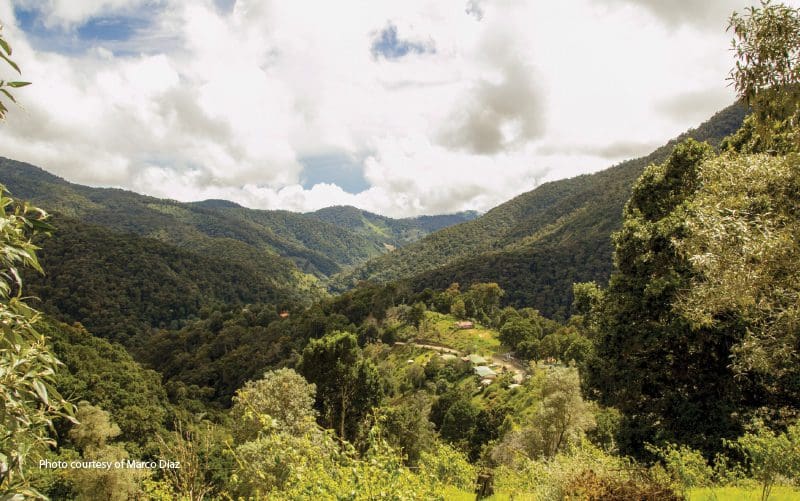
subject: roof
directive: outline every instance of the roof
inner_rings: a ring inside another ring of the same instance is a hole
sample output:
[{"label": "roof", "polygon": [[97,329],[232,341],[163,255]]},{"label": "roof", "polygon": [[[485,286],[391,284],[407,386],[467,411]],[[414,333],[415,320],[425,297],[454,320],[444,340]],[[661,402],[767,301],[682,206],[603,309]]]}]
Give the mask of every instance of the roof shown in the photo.
[{"label": "roof", "polygon": [[475,354],[471,354],[467,357],[471,363],[475,365],[483,365],[487,363],[487,360],[479,355]]},{"label": "roof", "polygon": [[488,378],[486,377],[496,376],[496,372],[491,369],[491,368],[484,366],[478,366],[474,368],[475,373],[482,378]]}]

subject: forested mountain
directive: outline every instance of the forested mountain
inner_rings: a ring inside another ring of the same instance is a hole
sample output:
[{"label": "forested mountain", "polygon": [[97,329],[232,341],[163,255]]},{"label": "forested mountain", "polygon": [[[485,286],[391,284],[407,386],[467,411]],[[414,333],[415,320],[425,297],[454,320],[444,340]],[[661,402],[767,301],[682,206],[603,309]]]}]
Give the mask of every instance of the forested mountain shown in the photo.
[{"label": "forested mountain", "polygon": [[338,207],[305,214],[291,212],[247,209],[232,202],[217,200],[189,203],[154,198],[119,189],[93,188],[70,183],[37,167],[0,157],[0,180],[16,198],[29,200],[51,212],[56,212],[80,221],[159,240],[195,251],[212,252],[220,257],[238,262],[236,254],[249,253],[248,259],[273,260],[278,256],[291,259],[300,271],[321,277],[328,276],[414,240],[445,226],[470,219],[474,213],[395,220],[348,207]]},{"label": "forested mountain", "polygon": [[623,207],[636,180],[647,165],[663,161],[677,143],[689,137],[715,145],[739,128],[747,109],[740,105],[733,105],[721,111],[696,129],[688,131],[647,156],[624,162],[599,173],[546,183],[495,208],[475,220],[446,228],[394,252],[371,260],[336,278],[336,285],[344,290],[359,280],[388,281],[408,278],[414,289],[445,288],[451,283],[498,282],[506,292],[505,302],[518,306],[533,306],[549,316],[566,316],[571,302],[572,283],[590,281],[605,282],[612,269],[611,233],[620,228]]},{"label": "forested mountain", "polygon": [[449,215],[421,216],[413,218],[394,219],[372,213],[350,206],[335,206],[318,210],[311,214],[322,220],[341,227],[346,228],[358,234],[384,242],[392,246],[397,247],[416,241],[429,234],[446,227],[475,219],[479,214],[474,211],[467,211]]},{"label": "forested mountain", "polygon": [[95,334],[129,345],[136,344],[136,336],[152,327],[177,327],[182,320],[196,316],[202,308],[223,304],[231,305],[264,302],[276,303],[301,300],[313,296],[310,283],[301,276],[288,260],[274,256],[270,259],[262,259],[253,248],[230,241],[225,253],[191,251],[165,242],[128,233],[116,232],[102,226],[86,224],[65,216],[57,215],[50,220],[55,229],[52,236],[41,240],[41,262],[47,274],[26,273],[29,294],[42,299],[35,304],[58,318],[71,322],[80,322]]}]

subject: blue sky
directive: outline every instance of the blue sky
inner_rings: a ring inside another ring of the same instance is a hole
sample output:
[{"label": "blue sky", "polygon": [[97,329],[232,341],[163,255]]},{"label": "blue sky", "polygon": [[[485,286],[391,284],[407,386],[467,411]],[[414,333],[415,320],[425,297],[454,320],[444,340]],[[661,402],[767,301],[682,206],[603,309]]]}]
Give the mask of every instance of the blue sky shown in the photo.
[{"label": "blue sky", "polygon": [[229,199],[250,207],[308,211],[331,205],[354,205],[386,215],[405,216],[488,209],[546,181],[594,171],[648,152],[734,101],[724,79],[732,63],[725,26],[728,14],[753,2],[732,0],[658,2],[653,0],[576,0],[569,2],[486,0],[390,0],[326,2],[311,0],[14,0],[0,5],[0,15],[26,79],[34,83],[17,94],[23,106],[10,112],[0,143],[4,155],[35,164],[77,183],[113,186],[180,200]]}]

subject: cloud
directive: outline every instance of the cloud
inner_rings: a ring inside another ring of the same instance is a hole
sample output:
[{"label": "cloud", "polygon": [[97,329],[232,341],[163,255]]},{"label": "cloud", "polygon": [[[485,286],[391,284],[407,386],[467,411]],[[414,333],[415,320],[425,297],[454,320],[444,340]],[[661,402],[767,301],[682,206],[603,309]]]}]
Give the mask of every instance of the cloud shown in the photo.
[{"label": "cloud", "polygon": [[714,87],[703,89],[686,92],[658,100],[655,104],[656,111],[675,120],[685,120],[687,117],[696,121],[701,121],[708,117],[715,112],[733,103],[732,93],[730,89]]},{"label": "cloud", "polygon": [[134,14],[156,9],[166,2],[155,0],[25,0],[18,0],[14,4],[21,9],[42,13],[41,20],[46,27],[67,29],[84,24],[88,21],[103,16],[126,14]]},{"label": "cloud", "polygon": [[468,91],[461,98],[441,130],[439,137],[441,144],[449,148],[482,155],[488,155],[518,148],[542,136],[545,129],[545,109],[543,98],[535,80],[536,74],[533,68],[515,49],[513,40],[496,25],[486,32],[478,50],[478,56],[483,63],[484,69]]},{"label": "cloud", "polygon": [[685,24],[717,30],[722,29],[727,25],[727,20],[734,11],[741,11],[749,5],[757,5],[758,1],[726,0],[672,0],[668,1],[658,0],[599,0],[611,4],[628,4],[645,9],[671,26],[679,26]]},{"label": "cloud", "polygon": [[308,210],[335,204],[350,204],[387,215],[406,216],[489,208],[535,187],[538,182],[596,170],[671,138],[705,118],[699,110],[710,110],[712,99],[681,97],[690,89],[724,89],[729,60],[728,35],[722,30],[676,29],[653,15],[655,7],[623,5],[623,0],[575,0],[571,2],[540,2],[532,0],[428,0],[344,2],[253,0],[140,0],[48,1],[16,0],[0,3],[0,15],[26,79],[35,83],[17,92],[23,107],[12,109],[0,138],[2,155],[39,165],[71,181],[98,186],[114,186],[179,200],[229,199],[251,208]]},{"label": "cloud", "polygon": [[599,144],[566,144],[562,145],[554,144],[549,145],[537,149],[537,153],[544,155],[566,155],[575,156],[598,157],[606,159],[610,161],[616,161],[635,158],[648,154],[662,145],[666,141],[654,141],[650,142],[630,141],[623,140]]}]

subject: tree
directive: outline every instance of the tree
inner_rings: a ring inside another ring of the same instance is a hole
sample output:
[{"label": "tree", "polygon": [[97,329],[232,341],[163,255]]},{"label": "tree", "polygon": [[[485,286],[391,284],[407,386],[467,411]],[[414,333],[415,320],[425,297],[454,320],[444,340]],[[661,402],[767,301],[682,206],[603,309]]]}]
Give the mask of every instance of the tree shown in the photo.
[{"label": "tree", "polygon": [[578,371],[573,368],[552,368],[545,373],[542,389],[542,399],[528,423],[519,430],[508,433],[496,447],[492,454],[495,459],[502,462],[512,462],[515,455],[520,452],[533,459],[544,457],[551,458],[565,449],[568,444],[578,443],[585,433],[595,427],[595,421],[591,406],[582,398]]},{"label": "tree", "polygon": [[308,381],[316,385],[317,391],[316,405],[325,426],[335,430],[340,438],[353,441],[357,435],[360,424],[372,409],[380,404],[383,395],[381,382],[377,370],[371,361],[364,358],[358,345],[356,336],[347,332],[335,332],[319,339],[311,340],[304,350],[298,368]]},{"label": "tree", "polygon": [[597,312],[598,332],[595,340],[595,353],[588,365],[587,380],[591,395],[598,397],[602,405],[618,408],[624,414],[619,445],[625,453],[644,454],[643,443],[677,442],[711,453],[721,448],[721,438],[736,436],[741,429],[737,412],[744,402],[730,366],[731,348],[743,337],[742,327],[736,315],[722,317],[716,326],[699,327],[686,320],[674,307],[680,293],[690,287],[694,274],[691,264],[676,245],[687,233],[686,204],[701,184],[699,169],[714,153],[709,146],[690,140],[678,145],[664,164],[649,166],[636,183],[625,209],[622,229],[614,235],[616,268]]},{"label": "tree", "polygon": [[[0,25],[0,59],[4,60],[11,67],[19,74],[21,74],[19,66],[10,58],[12,54],[12,49],[3,36],[2,31],[2,25]],[[9,100],[14,103],[17,103],[15,98],[9,89],[19,88],[29,85],[31,82],[0,80],[0,92]],[[6,104],[0,98],[0,120],[4,119],[8,111]]]},{"label": "tree", "polygon": [[731,70],[729,78],[740,97],[753,108],[754,113],[749,125],[753,126],[758,137],[754,139],[760,150],[774,149],[781,150],[800,145],[800,136],[797,131],[800,117],[800,10],[780,4],[774,4],[769,0],[762,0],[760,7],[749,7],[744,15],[734,12],[730,19],[729,28],[734,34],[732,46],[736,59],[735,67]]},{"label": "tree", "polygon": [[791,478],[800,475],[800,423],[796,423],[788,428],[786,432],[778,434],[768,428],[761,421],[756,421],[750,430],[734,442],[729,442],[728,445],[742,454],[746,459],[752,475],[762,484],[762,501],[766,501],[776,480],[780,476]]},{"label": "tree", "polygon": [[[81,453],[81,457],[86,460],[114,462],[127,459],[129,455],[121,443],[111,443],[120,433],[120,428],[112,421],[109,413],[84,401],[79,403],[75,414],[80,423],[69,432],[69,438]],[[104,499],[119,501],[135,498],[141,495],[139,483],[150,473],[146,470],[120,468],[100,469],[84,469],[79,468],[69,471],[68,479],[73,485],[78,499]]]},{"label": "tree", "polygon": [[159,435],[159,454],[162,460],[180,463],[180,468],[167,468],[163,470],[164,476],[173,493],[184,499],[191,501],[201,501],[215,490],[214,475],[224,475],[231,465],[223,464],[225,456],[221,450],[223,439],[215,427],[209,423],[205,423],[193,425],[177,421],[174,426],[174,430],[165,437]]},{"label": "tree", "polygon": [[47,214],[40,209],[17,202],[8,196],[4,187],[0,184],[0,334],[0,407],[3,411],[0,415],[0,497],[19,495],[29,497],[38,496],[24,475],[29,454],[37,449],[54,445],[55,441],[48,436],[48,430],[53,428],[53,420],[58,417],[71,418],[72,408],[55,389],[53,376],[60,363],[47,346],[46,339],[35,328],[40,313],[26,305],[23,294],[23,286],[20,271],[23,266],[42,272],[32,240],[36,235],[47,233],[50,228],[45,222]]},{"label": "tree", "polygon": [[[234,431],[238,442],[253,441],[264,428],[275,426],[292,434],[301,435],[313,426],[317,414],[313,407],[316,394],[316,386],[309,383],[292,369],[284,368],[265,373],[263,378],[257,381],[249,381],[235,393],[230,416],[236,424]],[[265,420],[271,421],[265,424]]]},{"label": "tree", "polygon": [[800,404],[800,311],[798,307],[800,296],[800,221],[797,210],[800,205],[800,172],[797,167],[798,154],[781,157],[761,155],[726,155],[704,164],[700,172],[702,185],[689,204],[685,223],[689,231],[677,248],[691,266],[693,277],[689,285],[677,298],[676,309],[693,324],[701,327],[718,328],[733,314],[737,316],[745,334],[732,349],[732,368],[740,380],[749,382],[759,399],[774,412],[797,409]]}]

